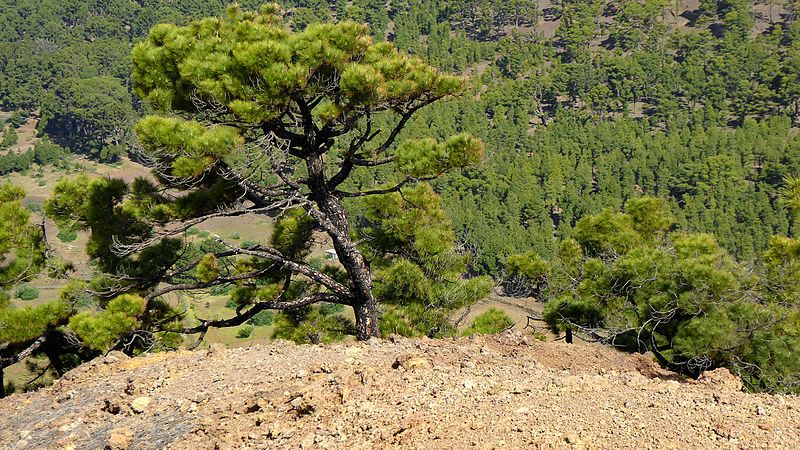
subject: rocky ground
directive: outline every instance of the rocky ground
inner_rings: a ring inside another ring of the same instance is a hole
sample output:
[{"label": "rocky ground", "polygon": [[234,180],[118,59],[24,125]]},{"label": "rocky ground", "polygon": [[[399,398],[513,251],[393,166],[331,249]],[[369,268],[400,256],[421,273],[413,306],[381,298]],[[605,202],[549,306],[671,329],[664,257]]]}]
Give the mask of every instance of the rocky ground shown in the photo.
[{"label": "rocky ground", "polygon": [[800,448],[800,398],[741,393],[739,381],[724,369],[708,373],[699,381],[681,381],[656,367],[648,356],[627,356],[599,346],[540,342],[514,331],[500,336],[458,340],[396,339],[326,346],[303,346],[281,343],[228,350],[216,347],[203,351],[156,354],[134,359],[113,353],[70,372],[53,386],[33,393],[12,395],[0,402],[0,448],[21,449],[163,448],[184,449],[238,448],[668,448]]}]

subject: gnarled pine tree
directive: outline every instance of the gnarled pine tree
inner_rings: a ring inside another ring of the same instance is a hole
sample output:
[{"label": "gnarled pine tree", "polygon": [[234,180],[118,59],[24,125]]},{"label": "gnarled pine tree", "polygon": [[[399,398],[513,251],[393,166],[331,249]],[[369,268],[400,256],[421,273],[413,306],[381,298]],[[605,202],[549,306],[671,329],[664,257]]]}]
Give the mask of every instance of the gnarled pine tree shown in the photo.
[{"label": "gnarled pine tree", "polygon": [[[294,310],[324,301],[353,307],[357,339],[378,335],[378,313],[370,264],[354,237],[359,235],[344,200],[392,194],[404,197],[403,191],[452,169],[477,164],[482,157],[483,143],[470,135],[458,135],[441,142],[429,139],[396,141],[407,123],[418,109],[459,91],[463,81],[398,52],[390,43],[374,43],[366,26],[350,22],[309,25],[304,31],[294,32],[283,22],[277,5],[267,5],[258,13],[240,11],[236,5],[229,8],[225,17],[200,19],[185,26],[159,25],[132,51],[134,92],[157,112],[141,120],[136,127],[143,154],[153,168],[159,183],[140,179],[129,186],[118,180],[61,183],[47,209],[53,216],[70,217],[92,231],[88,251],[110,276],[104,286],[108,298],[128,292],[143,296],[145,315],[166,293],[238,284],[232,298],[239,306],[235,317],[221,320],[200,320],[198,325],[179,329],[185,333],[203,333],[211,327],[236,326],[266,309]],[[242,216],[251,213],[272,215],[277,221],[269,244],[238,246],[217,238],[216,247],[189,259],[178,237],[209,218]],[[314,229],[328,234],[343,269],[316,266],[307,262]],[[360,170],[379,171],[391,182],[361,190],[349,179]]]},{"label": "gnarled pine tree", "polygon": [[47,303],[35,307],[21,308],[14,307],[7,295],[2,289],[23,282],[36,275],[43,265],[45,256],[42,227],[35,225],[31,222],[29,213],[22,204],[23,190],[8,183],[0,184],[0,265],[0,398],[6,394],[3,373],[4,368],[21,361],[42,349],[54,328],[65,324],[71,313],[71,306],[67,302],[61,301]]}]

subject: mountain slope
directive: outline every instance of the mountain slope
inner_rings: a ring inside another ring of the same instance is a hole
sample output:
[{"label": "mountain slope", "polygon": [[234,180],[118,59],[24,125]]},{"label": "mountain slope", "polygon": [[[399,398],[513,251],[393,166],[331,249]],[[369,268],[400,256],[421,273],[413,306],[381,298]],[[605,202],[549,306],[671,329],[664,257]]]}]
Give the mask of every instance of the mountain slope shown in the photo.
[{"label": "mountain slope", "polygon": [[647,356],[628,356],[600,346],[537,342],[514,331],[498,337],[457,340],[389,340],[326,346],[299,346],[281,342],[257,347],[157,354],[132,360],[115,353],[70,372],[52,387],[33,393],[12,395],[0,402],[0,447],[5,448],[334,448],[520,448],[649,448],[789,448],[800,443],[800,398],[739,393],[739,382],[724,369],[709,373],[698,381],[678,381],[654,365]]}]

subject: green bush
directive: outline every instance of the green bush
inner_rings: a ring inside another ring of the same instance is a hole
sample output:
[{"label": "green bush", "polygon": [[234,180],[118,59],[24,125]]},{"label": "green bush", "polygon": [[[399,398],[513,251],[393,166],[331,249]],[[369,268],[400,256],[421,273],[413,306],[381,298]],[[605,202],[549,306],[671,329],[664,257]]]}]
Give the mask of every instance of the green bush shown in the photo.
[{"label": "green bush", "polygon": [[251,325],[243,325],[238,329],[237,334],[237,338],[244,339],[249,338],[252,334],[254,327]]},{"label": "green bush", "polygon": [[206,231],[198,229],[199,228],[192,227],[187,230],[186,233],[187,236],[198,236],[204,238],[210,237],[210,233]]},{"label": "green bush", "polygon": [[[212,287],[209,292],[211,295],[218,296],[227,295],[231,293],[233,286],[226,284],[221,285],[217,285]],[[235,309],[235,306],[232,308]]]},{"label": "green bush", "polygon": [[65,159],[69,155],[69,151],[58,145],[46,139],[43,139],[34,146],[34,161],[41,166],[48,165],[61,165],[65,163]]},{"label": "green bush", "polygon": [[240,233],[236,232],[235,232],[230,235],[230,238],[235,240],[239,240],[241,236],[240,237]]},{"label": "green bush", "polygon": [[0,147],[4,148],[8,148],[16,145],[19,141],[18,135],[16,130],[14,127],[8,126],[4,131],[2,141],[0,141]]},{"label": "green bush", "polygon": [[340,313],[344,311],[345,306],[340,304],[323,302],[320,306],[320,312],[324,315],[332,315]]},{"label": "green bush", "polygon": [[256,247],[256,246],[260,245],[259,242],[252,240],[246,240],[242,242],[241,247],[245,249],[251,249]]},{"label": "green bush", "polygon": [[14,128],[19,128],[27,120],[26,113],[19,111],[14,111],[11,115],[5,122]]},{"label": "green bush", "polygon": [[0,290],[0,309],[4,308],[10,305],[10,299],[11,299],[10,295],[7,291],[3,290]]},{"label": "green bush", "polygon": [[16,290],[15,297],[19,299],[24,301],[28,301],[33,300],[39,298],[39,294],[40,294],[38,289],[34,287],[29,285],[24,285],[26,286],[21,286]]},{"label": "green bush", "polygon": [[248,323],[254,326],[267,326],[271,325],[274,319],[274,312],[267,310],[261,311],[253,316],[252,318],[248,320]]},{"label": "green bush", "polygon": [[231,298],[226,302],[225,306],[226,308],[236,310],[239,306],[239,304],[235,299]]},{"label": "green bush", "polygon": [[25,205],[27,210],[31,212],[40,213],[43,211],[42,205],[38,203],[28,203]]},{"label": "green bush", "polygon": [[74,230],[63,229],[58,232],[57,236],[59,240],[65,243],[74,242],[77,238],[77,234]]},{"label": "green bush", "polygon": [[514,321],[503,312],[495,308],[491,308],[475,318],[471,326],[462,333],[463,336],[470,336],[477,333],[484,334],[496,334],[514,325]]}]

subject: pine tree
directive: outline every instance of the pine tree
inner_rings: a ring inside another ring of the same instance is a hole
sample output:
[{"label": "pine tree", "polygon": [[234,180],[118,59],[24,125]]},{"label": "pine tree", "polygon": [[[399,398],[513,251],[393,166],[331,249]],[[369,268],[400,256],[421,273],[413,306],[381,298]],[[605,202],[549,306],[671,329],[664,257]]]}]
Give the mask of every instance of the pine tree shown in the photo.
[{"label": "pine tree", "polygon": [[20,361],[40,350],[51,332],[60,325],[65,324],[71,312],[70,304],[62,301],[48,303],[35,307],[17,308],[12,305],[9,296],[3,289],[34,277],[44,263],[44,253],[42,227],[32,224],[29,212],[24,207],[21,201],[24,196],[24,190],[4,182],[0,187],[0,231],[0,398],[5,395],[3,368]]},{"label": "pine tree", "polygon": [[[133,90],[156,111],[135,126],[144,157],[151,163],[160,185],[141,178],[130,185],[120,180],[62,181],[48,207],[48,212],[92,231],[88,250],[105,272],[106,297],[135,292],[142,301],[142,309],[128,308],[120,312],[132,316],[149,316],[166,293],[235,284],[236,317],[222,320],[201,320],[197,326],[172,328],[183,333],[203,333],[211,327],[238,326],[265,309],[298,310],[323,302],[352,306],[355,314],[355,333],[360,340],[378,335],[378,300],[373,290],[372,262],[354,237],[360,224],[353,221],[347,207],[362,198],[418,199],[402,208],[439,209],[435,194],[415,197],[416,185],[452,169],[479,164],[484,145],[471,135],[461,134],[439,141],[431,139],[398,140],[398,136],[418,109],[460,91],[462,81],[401,53],[387,43],[374,43],[367,26],[346,21],[335,24],[311,24],[303,31],[289,31],[277,5],[265,5],[259,13],[245,12],[232,5],[225,16],[197,20],[186,26],[158,25],[133,51]],[[215,238],[216,249],[188,258],[180,238],[193,226],[213,217],[236,217],[251,213],[273,215],[278,220],[269,242],[243,247]],[[314,267],[307,260],[314,230],[328,234],[343,269]],[[388,173],[379,186],[354,186],[353,177],[379,169]],[[453,243],[447,236],[425,235],[425,243],[445,252]],[[82,319],[75,324],[91,336],[92,320]],[[419,254],[415,264],[425,265],[425,257],[439,254]],[[397,224],[390,220],[372,228],[390,228]],[[97,347],[113,346],[108,339],[101,339]],[[130,328],[120,321],[120,332]]]}]

